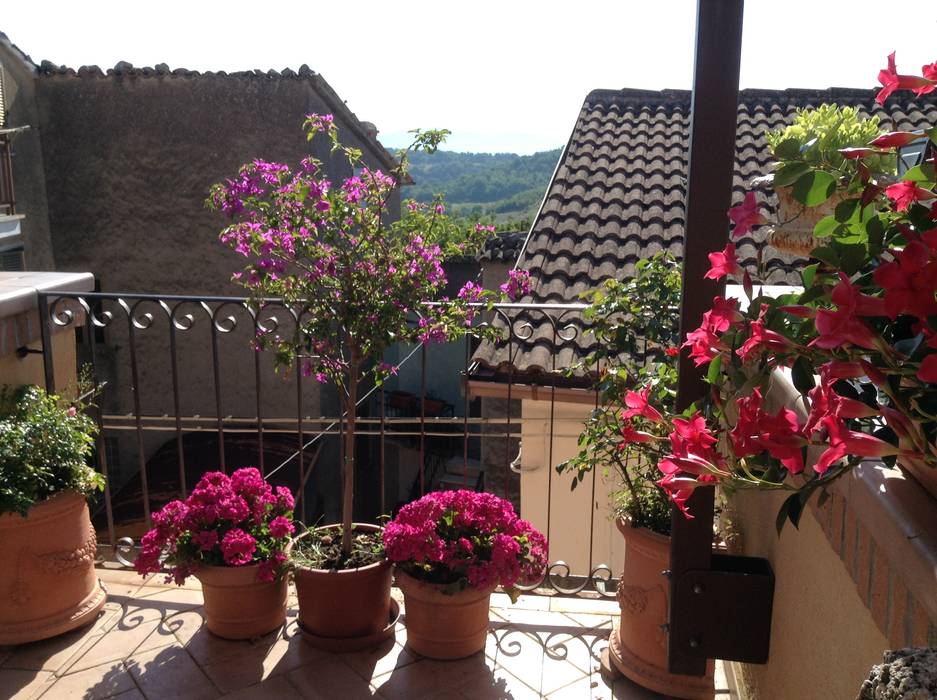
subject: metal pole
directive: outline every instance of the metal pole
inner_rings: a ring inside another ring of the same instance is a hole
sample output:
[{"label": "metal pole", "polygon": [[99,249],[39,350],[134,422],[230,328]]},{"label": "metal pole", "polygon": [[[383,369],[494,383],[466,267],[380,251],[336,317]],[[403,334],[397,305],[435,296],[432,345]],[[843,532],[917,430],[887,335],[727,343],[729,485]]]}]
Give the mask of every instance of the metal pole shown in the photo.
[{"label": "metal pole", "polygon": [[[681,336],[698,327],[713,297],[724,292],[724,282],[703,279],[708,267],[707,254],[725,247],[728,229],[727,211],[731,203],[736,144],[739,73],[744,0],[698,0],[691,117],[680,323]],[[695,518],[689,521],[675,508],[672,517],[670,577],[674,583],[689,569],[711,569],[714,488],[698,488],[687,504]],[[705,395],[706,389],[702,373],[693,364],[685,349],[680,355],[677,409],[682,410]],[[706,658],[674,643],[670,638],[668,663],[670,672],[703,677],[706,670]],[[672,585],[670,610],[674,610],[676,585]]]}]

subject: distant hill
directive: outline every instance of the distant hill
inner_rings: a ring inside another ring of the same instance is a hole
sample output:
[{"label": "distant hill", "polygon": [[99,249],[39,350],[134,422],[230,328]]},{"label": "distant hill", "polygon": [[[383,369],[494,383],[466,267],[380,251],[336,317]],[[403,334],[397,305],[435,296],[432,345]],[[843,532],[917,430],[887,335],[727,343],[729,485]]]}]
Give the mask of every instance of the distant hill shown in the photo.
[{"label": "distant hill", "polygon": [[489,220],[503,225],[511,223],[522,224],[533,219],[541,202],[561,152],[560,148],[530,155],[475,153],[440,151],[430,155],[420,152],[411,155],[411,175],[415,184],[404,189],[404,197],[429,203],[437,193],[443,195],[450,213],[459,216]]}]

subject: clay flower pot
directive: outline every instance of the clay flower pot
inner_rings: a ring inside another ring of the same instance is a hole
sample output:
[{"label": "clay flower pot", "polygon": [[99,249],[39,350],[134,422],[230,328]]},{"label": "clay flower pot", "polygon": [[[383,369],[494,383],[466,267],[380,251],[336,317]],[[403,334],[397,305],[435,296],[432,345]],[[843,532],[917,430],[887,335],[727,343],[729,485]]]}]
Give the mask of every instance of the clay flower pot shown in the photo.
[{"label": "clay flower pot", "polygon": [[209,631],[225,639],[248,639],[266,634],[278,628],[285,622],[287,606],[287,576],[281,576],[279,580],[272,582],[262,582],[257,579],[259,563],[245,566],[202,566],[194,573],[202,585],[206,623]]},{"label": "clay flower pot", "polygon": [[397,585],[404,594],[404,604],[406,615],[407,645],[418,654],[432,659],[457,659],[467,657],[484,649],[488,632],[490,596],[495,587],[482,590],[469,588],[454,594],[444,594],[442,585],[423,582],[410,576],[398,568],[395,575]]},{"label": "clay flower pot", "polygon": [[667,696],[697,700],[712,700],[714,695],[713,662],[708,663],[706,676],[702,678],[673,674],[667,671],[667,636],[661,626],[668,622],[669,581],[660,573],[669,568],[670,548],[670,537],[654,533],[646,529],[633,527],[626,521],[619,519],[617,525],[625,541],[625,563],[619,582],[617,596],[621,612],[620,621],[615,623],[609,639],[609,659],[618,670],[639,685]]},{"label": "clay flower pot", "polygon": [[767,241],[777,250],[802,257],[809,257],[810,252],[821,243],[812,235],[816,224],[822,219],[833,214],[837,205],[844,199],[838,191],[826,201],[815,207],[806,208],[794,198],[792,186],[774,187],[778,202],[778,219],[782,222],[776,226]]},{"label": "clay flower pot", "polygon": [[[390,593],[392,576],[391,563],[385,560],[356,569],[338,570],[311,569],[297,566],[293,570],[299,608],[299,626],[306,640],[318,648],[336,652],[351,651],[376,646],[393,635],[400,608],[392,604]],[[381,527],[368,524],[354,524],[355,532],[381,532]],[[322,529],[333,529],[339,526],[327,526]]]},{"label": "clay flower pot", "polygon": [[84,496],[68,490],[32,506],[26,517],[11,513],[0,515],[0,645],[15,645],[51,637],[92,622],[106,600],[106,594],[95,573],[96,536],[90,521],[88,506]]}]

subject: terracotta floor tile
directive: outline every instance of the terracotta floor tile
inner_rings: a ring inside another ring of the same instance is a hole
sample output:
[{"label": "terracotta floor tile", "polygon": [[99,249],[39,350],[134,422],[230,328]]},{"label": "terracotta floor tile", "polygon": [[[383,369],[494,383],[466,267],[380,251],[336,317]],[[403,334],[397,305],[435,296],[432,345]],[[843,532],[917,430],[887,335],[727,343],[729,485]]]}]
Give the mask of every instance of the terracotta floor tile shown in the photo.
[{"label": "terracotta floor tile", "polygon": [[3,669],[9,669],[57,671],[63,668],[75,655],[82,645],[93,639],[99,638],[103,633],[97,622],[80,629],[53,638],[30,643],[15,647],[3,663]]},{"label": "terracotta floor tile", "polygon": [[369,682],[378,677],[415,662],[421,658],[409,649],[393,640],[388,640],[383,644],[373,649],[356,652],[341,655],[342,660],[350,666],[363,678]]},{"label": "terracotta floor tile", "polygon": [[270,638],[266,637],[256,643],[244,643],[237,652],[219,661],[203,665],[202,669],[222,692],[231,692],[240,688],[257,684],[271,677],[285,674],[295,669],[328,656],[326,652],[316,649],[299,637],[288,639],[281,636]]},{"label": "terracotta floor tile", "polygon": [[219,692],[186,651],[180,647],[170,646],[138,654],[130,657],[125,663],[135,681],[146,697],[152,700],[209,700],[219,696]]},{"label": "terracotta floor tile", "polygon": [[[623,677],[616,680],[613,686],[611,696],[615,700],[671,700],[669,697],[649,690],[638,685],[627,678]],[[600,684],[604,686],[604,683],[600,680]]]},{"label": "terracotta floor tile", "polygon": [[[539,692],[541,688],[545,656],[543,642],[535,635],[526,633],[514,628],[506,628],[496,632],[497,642],[497,655],[495,659],[497,666],[504,669],[519,679],[528,686]],[[559,683],[552,680],[554,687],[558,687]]]},{"label": "terracotta floor tile", "polygon": [[136,688],[122,693],[118,695],[114,696],[114,700],[147,700],[140,690]]},{"label": "terracotta floor tile", "polygon": [[596,628],[600,627],[608,629],[610,632],[614,619],[617,615],[612,616],[605,614],[596,614],[569,612],[565,612],[564,615],[569,618],[576,624],[586,628]]},{"label": "terracotta floor tile", "polygon": [[513,608],[533,610],[550,610],[550,605],[551,597],[545,596],[526,594],[521,594],[516,603],[512,603],[510,598],[507,594],[501,593],[493,593],[491,597],[491,608],[505,608],[509,609]]},{"label": "terracotta floor tile", "polygon": [[597,675],[592,677],[586,676],[547,695],[548,700],[611,700],[613,690],[603,683]]},{"label": "terracotta floor tile", "polygon": [[594,599],[567,597],[555,597],[550,599],[550,604],[549,609],[554,612],[586,613],[596,615],[613,615],[620,612],[620,608],[615,598],[600,599]]},{"label": "terracotta floor tile", "polygon": [[372,686],[337,656],[329,655],[297,669],[287,674],[286,678],[302,697],[311,700],[364,700],[375,696]]},{"label": "terracotta floor tile", "polygon": [[97,700],[103,698],[109,698],[126,691],[135,689],[135,684],[129,673],[120,661],[100,665],[73,673],[69,673],[59,678],[43,696],[51,700],[58,700],[58,698],[81,698],[85,700]]},{"label": "terracotta floor tile", "polygon": [[284,676],[275,676],[259,684],[244,688],[224,696],[224,700],[302,700],[303,696],[299,692]]},{"label": "terracotta floor tile", "polygon": [[[152,636],[159,625],[160,620],[151,620],[132,627],[115,627],[103,636],[87,641],[79,650],[74,659],[69,662],[66,672],[71,673],[110,662],[121,661],[138,651],[147,650],[140,648],[148,638]],[[164,639],[162,646],[170,643],[170,639]]]},{"label": "terracotta floor tile", "polygon": [[456,691],[450,690],[444,690],[436,696],[440,700],[444,700],[448,693],[458,692],[459,696],[473,700],[536,700],[542,697],[541,694],[528,686],[515,676],[503,668],[499,667],[494,667],[489,669],[488,673],[479,673]]},{"label": "terracotta floor tile", "polygon": [[391,700],[413,700],[430,697],[444,690],[460,691],[462,687],[482,677],[490,677],[494,665],[481,652],[465,659],[449,661],[440,661],[424,659],[397,669],[372,681],[381,697]]},{"label": "terracotta floor tile", "polygon": [[6,698],[10,700],[31,700],[37,697],[48,688],[50,683],[55,678],[51,672],[7,669],[0,669],[0,698]]},{"label": "terracotta floor tile", "polygon": [[157,630],[157,634],[163,635],[170,631],[201,666],[216,663],[244,652],[244,650],[253,646],[269,647],[275,644],[281,631],[275,631],[256,641],[238,640],[238,641],[222,639],[212,634],[205,625],[202,611],[198,609],[178,613],[166,619]]}]

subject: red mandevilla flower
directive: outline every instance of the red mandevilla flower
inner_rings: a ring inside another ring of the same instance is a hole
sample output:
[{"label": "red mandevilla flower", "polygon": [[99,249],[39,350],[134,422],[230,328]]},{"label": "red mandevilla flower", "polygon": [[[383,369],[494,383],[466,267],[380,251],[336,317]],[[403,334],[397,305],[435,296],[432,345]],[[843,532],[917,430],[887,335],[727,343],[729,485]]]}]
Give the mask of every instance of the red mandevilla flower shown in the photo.
[{"label": "red mandevilla flower", "polygon": [[733,238],[737,239],[749,232],[755,226],[767,223],[767,219],[760,213],[759,207],[754,193],[750,191],[746,193],[743,203],[734,207],[729,210],[728,215],[734,224],[732,235]]},{"label": "red mandevilla flower", "polygon": [[723,251],[707,254],[711,264],[711,269],[705,274],[704,278],[717,280],[728,275],[737,275],[741,270],[736,255],[736,244],[729,242]]},{"label": "red mandevilla flower", "polygon": [[923,188],[913,181],[905,180],[885,188],[885,195],[895,202],[895,207],[896,211],[901,212],[907,210],[914,202],[931,200],[937,197],[934,192]]},{"label": "red mandevilla flower", "polygon": [[[886,69],[882,69],[879,73],[878,78],[883,87],[876,96],[876,101],[880,104],[884,104],[885,100],[895,91],[901,89],[913,90],[918,97],[935,90],[934,80],[925,77],[897,74],[894,51],[888,57],[888,64]],[[930,71],[930,66],[925,66],[926,70]]]}]

